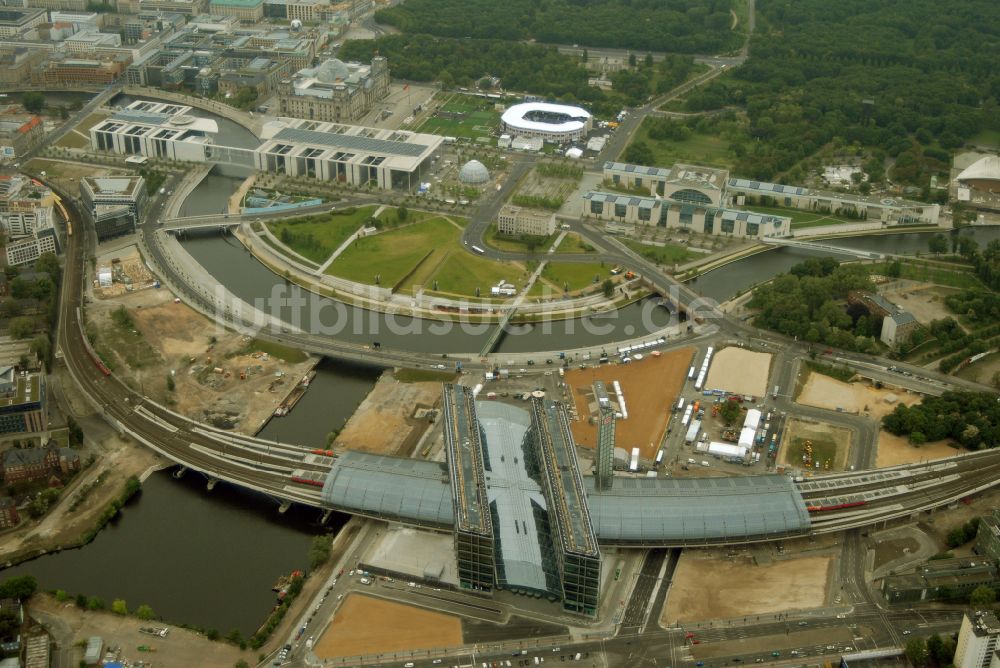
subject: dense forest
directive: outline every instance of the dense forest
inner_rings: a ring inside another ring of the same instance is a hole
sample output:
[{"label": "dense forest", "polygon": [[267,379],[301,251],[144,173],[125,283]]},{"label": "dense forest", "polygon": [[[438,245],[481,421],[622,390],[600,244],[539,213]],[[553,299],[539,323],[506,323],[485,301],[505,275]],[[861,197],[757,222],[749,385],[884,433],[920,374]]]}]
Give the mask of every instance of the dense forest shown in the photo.
[{"label": "dense forest", "polygon": [[486,75],[499,76],[503,88],[570,102],[584,102],[597,115],[612,116],[622,107],[642,103],[650,95],[667,91],[686,80],[694,71],[695,65],[691,56],[671,56],[655,63],[643,58],[637,59],[636,68],[613,73],[614,91],[608,93],[588,84],[588,73],[575,57],[560,54],[555,47],[489,39],[460,39],[440,38],[423,35],[391,35],[372,40],[347,41],[341,49],[339,57],[345,60],[367,61],[376,52],[388,57],[393,78],[414,81],[441,81],[445,88],[456,86],[470,87]]},{"label": "dense forest", "polygon": [[376,21],[397,27],[405,33],[417,33],[456,38],[494,38],[504,40],[534,40],[547,43],[623,48],[644,51],[667,51],[675,53],[715,53],[739,49],[743,36],[731,30],[733,0],[508,0],[502,3],[491,0],[407,0],[397,6],[376,12]]},{"label": "dense forest", "polygon": [[881,320],[869,317],[863,307],[855,313],[842,304],[851,290],[871,289],[872,285],[867,268],[857,265],[839,266],[835,259],[828,257],[820,259],[811,258],[792,267],[787,274],[778,275],[772,282],[755,288],[747,307],[760,311],[754,321],[756,325],[813,343],[820,343],[850,350],[873,352],[878,350],[878,345],[873,338],[880,334]]},{"label": "dense forest", "polygon": [[1000,403],[995,395],[988,393],[960,392],[946,392],[939,397],[925,397],[920,404],[912,406],[899,405],[893,412],[883,417],[883,427],[892,434],[909,436],[911,442],[920,443],[950,438],[968,448],[976,450],[996,447],[1000,442]]},{"label": "dense forest", "polygon": [[757,0],[757,25],[748,62],[720,82],[691,97],[695,108],[729,105],[743,106],[750,117],[752,144],[734,171],[764,180],[776,177],[835,138],[875,149],[880,157],[894,158],[902,181],[919,182],[929,180],[930,174],[944,169],[950,151],[986,127],[1000,127],[997,102],[1000,97],[1000,39],[1000,17],[995,0],[957,0],[945,4],[935,0],[839,0]]}]

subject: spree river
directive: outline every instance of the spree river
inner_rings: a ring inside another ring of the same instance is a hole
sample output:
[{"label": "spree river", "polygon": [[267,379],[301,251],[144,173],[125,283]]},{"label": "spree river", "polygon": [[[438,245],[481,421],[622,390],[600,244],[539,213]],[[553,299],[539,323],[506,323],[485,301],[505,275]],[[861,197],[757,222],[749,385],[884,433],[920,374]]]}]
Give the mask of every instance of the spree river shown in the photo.
[{"label": "spree river", "polygon": [[[101,597],[108,603],[117,598],[125,599],[131,609],[148,603],[164,620],[227,632],[236,627],[247,637],[261,624],[276,601],[270,587],[279,576],[306,565],[309,541],[314,534],[339,529],[345,518],[333,515],[327,528],[318,526],[319,511],[295,506],[280,516],[273,500],[221,483],[208,493],[205,478],[190,471],[179,480],[164,471],[149,477],[140,495],[88,546],[42,557],[6,570],[2,575],[33,574],[43,588]],[[340,428],[373,386],[380,370],[323,360],[309,390],[287,417],[272,419],[259,436],[312,447],[324,447],[329,431]],[[650,300],[625,308],[614,318],[568,321],[572,331],[567,333],[567,324],[535,325],[502,339],[500,351],[558,350],[591,345],[643,334],[668,324],[669,314]],[[185,240],[185,247],[218,280],[247,302],[268,295],[281,280],[255,260],[237,241],[212,235]],[[826,253],[781,247],[738,261],[699,277],[691,286],[706,296],[723,301],[759,282],[766,281],[806,258]],[[386,345],[406,350],[462,352],[479,351],[486,335],[455,330],[432,337],[392,332],[383,314],[354,309],[340,337],[366,343],[376,337]],[[216,213],[246,175],[242,170],[217,167],[184,204],[183,214]],[[895,234],[880,236],[836,239],[835,244],[881,252],[913,252],[926,249],[927,234]],[[213,118],[220,124],[218,143],[254,147],[258,140],[241,126],[206,112],[194,111],[196,115]],[[1000,228],[968,228],[961,233],[973,235],[981,245],[1000,237]],[[411,326],[416,320],[396,317],[395,322]],[[114,103],[125,105],[131,100],[120,95]]]}]

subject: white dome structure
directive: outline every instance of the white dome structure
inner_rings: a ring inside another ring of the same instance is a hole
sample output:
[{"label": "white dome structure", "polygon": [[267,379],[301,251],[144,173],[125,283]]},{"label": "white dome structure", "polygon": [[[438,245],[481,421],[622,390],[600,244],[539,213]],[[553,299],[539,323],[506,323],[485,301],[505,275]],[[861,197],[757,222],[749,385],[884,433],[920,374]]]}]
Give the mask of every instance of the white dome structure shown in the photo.
[{"label": "white dome structure", "polygon": [[965,185],[986,190],[994,190],[1000,188],[1000,156],[986,156],[977,161],[964,170],[958,175],[957,180]]},{"label": "white dome structure", "polygon": [[487,182],[490,178],[489,172],[485,166],[477,160],[470,160],[462,166],[459,172],[459,179],[462,183],[469,184],[481,184]]}]

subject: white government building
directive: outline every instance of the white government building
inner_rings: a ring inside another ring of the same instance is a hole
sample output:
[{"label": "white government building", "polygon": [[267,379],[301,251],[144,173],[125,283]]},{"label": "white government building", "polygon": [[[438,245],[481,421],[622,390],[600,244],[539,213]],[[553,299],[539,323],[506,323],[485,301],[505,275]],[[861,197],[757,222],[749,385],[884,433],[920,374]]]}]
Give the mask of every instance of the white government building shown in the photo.
[{"label": "white government building", "polygon": [[280,118],[264,125],[261,145],[253,149],[220,145],[213,142],[219,128],[214,120],[192,116],[191,107],[175,104],[138,100],[89,129],[93,149],[132,156],[139,155],[155,159],[232,164],[290,176],[301,176],[361,186],[370,183],[381,189],[416,189],[429,168],[432,158],[443,142],[440,136],[396,130],[379,129],[291,118]]}]

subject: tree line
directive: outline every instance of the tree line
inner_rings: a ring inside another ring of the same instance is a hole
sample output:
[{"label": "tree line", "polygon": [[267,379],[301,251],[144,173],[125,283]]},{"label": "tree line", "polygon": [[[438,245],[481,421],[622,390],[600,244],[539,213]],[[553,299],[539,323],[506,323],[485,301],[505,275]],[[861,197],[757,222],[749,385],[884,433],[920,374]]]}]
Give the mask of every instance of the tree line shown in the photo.
[{"label": "tree line", "polygon": [[488,0],[408,0],[398,5],[376,12],[375,19],[409,33],[424,33],[441,37],[466,38],[496,38],[510,41],[535,40],[541,42],[684,53],[715,53],[740,48],[742,35],[731,30],[733,0],[510,0],[503,2]]},{"label": "tree line", "polygon": [[654,63],[651,58],[642,58],[633,68],[611,73],[613,89],[608,92],[587,83],[592,76],[576,57],[560,53],[554,46],[505,41],[493,38],[459,39],[418,34],[397,34],[380,37],[374,40],[349,40],[340,48],[339,57],[346,61],[368,61],[376,53],[388,57],[394,78],[422,82],[439,81],[444,88],[474,87],[487,75],[498,77],[504,90],[527,92],[555,100],[583,104],[598,116],[612,117],[624,106],[633,106],[643,103],[649,96],[665,92],[686,80],[695,70],[693,57],[673,55]]},{"label": "tree line", "polygon": [[756,325],[813,343],[820,343],[854,351],[875,352],[880,349],[874,338],[881,332],[881,320],[870,316],[863,306],[859,309],[845,308],[841,302],[854,290],[869,290],[873,287],[867,267],[856,265],[839,265],[835,259],[827,257],[822,259],[811,258],[792,267],[788,273],[780,275],[768,284],[754,288],[748,307],[760,311],[754,321]]},{"label": "tree line", "polygon": [[959,0],[945,5],[931,0],[915,0],[903,4],[890,0],[845,0],[832,4],[824,0],[758,0],[758,19],[749,60],[726,77],[688,97],[694,110],[734,105],[745,107],[750,120],[751,148],[733,170],[754,178],[773,179],[836,138],[880,151],[879,157],[895,159],[899,179],[924,185],[932,174],[946,171],[949,153],[981,130],[1000,126],[995,108],[1000,97],[1000,75],[994,66],[1000,56],[1000,45],[994,37],[1000,29],[1000,17],[992,0]]},{"label": "tree line", "polygon": [[916,444],[931,441],[950,439],[971,450],[978,450],[996,447],[1000,442],[1000,404],[994,394],[977,392],[959,392],[949,391],[938,397],[926,397],[918,404],[911,406],[900,405],[882,419],[883,427],[892,434],[909,437],[910,441]]}]

